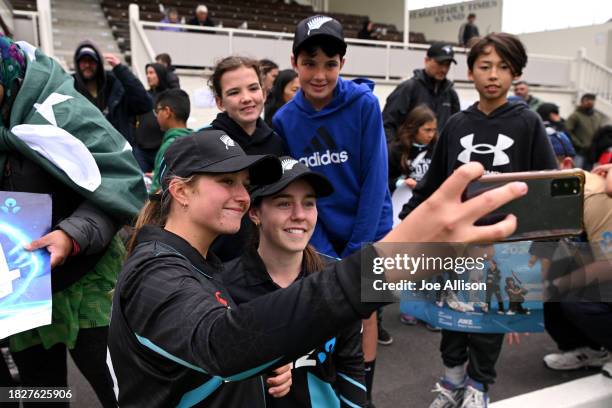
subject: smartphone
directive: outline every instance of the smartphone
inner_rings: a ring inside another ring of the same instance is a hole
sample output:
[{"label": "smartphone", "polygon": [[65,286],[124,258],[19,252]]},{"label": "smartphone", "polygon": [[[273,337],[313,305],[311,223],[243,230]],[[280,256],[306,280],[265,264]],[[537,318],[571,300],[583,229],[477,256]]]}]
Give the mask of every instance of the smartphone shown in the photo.
[{"label": "smartphone", "polygon": [[490,190],[513,181],[522,181],[528,185],[528,193],[524,196],[506,204],[478,220],[474,225],[491,225],[504,219],[509,213],[517,216],[517,230],[503,241],[513,241],[555,238],[581,234],[583,230],[583,212],[585,176],[582,170],[578,169],[569,170],[519,172],[484,175],[479,179],[469,184],[463,195],[464,201]]}]

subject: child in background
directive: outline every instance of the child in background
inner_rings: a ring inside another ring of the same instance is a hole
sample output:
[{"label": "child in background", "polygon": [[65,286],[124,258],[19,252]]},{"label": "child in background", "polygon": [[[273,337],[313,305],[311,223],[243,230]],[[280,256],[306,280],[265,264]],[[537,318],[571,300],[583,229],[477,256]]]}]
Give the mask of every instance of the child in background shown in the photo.
[{"label": "child in background", "polygon": [[[400,216],[408,214],[435,191],[453,171],[464,163],[475,161],[480,162],[488,173],[495,173],[553,169],[557,168],[557,162],[547,135],[539,116],[524,104],[508,103],[507,94],[512,82],[520,77],[527,62],[527,55],[523,45],[517,37],[506,33],[492,33],[483,38],[471,48],[467,59],[469,76],[479,94],[479,101],[467,109],[452,116],[445,126],[435,147],[428,173],[414,191],[412,198],[404,207]],[[444,378],[436,384],[437,396],[429,408],[459,407],[466,408],[488,407],[488,388],[496,379],[495,367],[503,342],[504,334],[476,333],[442,330],[441,352],[445,370]]]},{"label": "child in background", "polygon": [[155,158],[150,191],[155,193],[160,187],[158,177],[163,156],[166,150],[175,139],[192,133],[192,130],[188,128],[186,124],[190,114],[190,103],[188,94],[184,91],[179,89],[170,89],[161,93],[156,100],[155,107],[156,118],[160,128],[164,133],[161,145]]},{"label": "child in background", "polygon": [[[437,139],[437,123],[435,113],[423,103],[414,108],[408,115],[398,130],[397,139],[389,145],[389,189],[393,194],[392,198],[394,213],[394,223],[399,221],[398,215],[402,205],[409,200],[413,190],[428,170],[433,152],[433,148]],[[400,308],[400,321],[407,325],[414,325],[418,324],[418,319],[405,311],[410,305],[407,300],[402,300]],[[426,324],[427,329],[438,330],[434,326]]]},{"label": "child in background", "polygon": [[[214,94],[217,107],[221,111],[208,127],[226,132],[247,154],[271,154],[278,157],[286,154],[287,150],[285,143],[282,138],[269,127],[261,118],[265,98],[263,74],[260,61],[241,56],[230,56],[222,59],[216,64],[209,80],[209,84]],[[213,251],[224,262],[228,261],[242,255],[248,244],[252,229],[252,224],[249,218],[245,215],[240,229],[236,234],[219,236],[212,246]]]},{"label": "child in background", "polygon": [[268,125],[273,126],[272,119],[275,113],[284,105],[292,99],[300,88],[298,76],[296,72],[292,69],[288,69],[280,72],[275,80],[274,84],[267,97],[264,108],[264,120]]},{"label": "child in background", "polygon": [[[326,176],[334,186],[336,192],[318,202],[319,217],[311,243],[317,250],[329,256],[343,258],[360,249],[363,243],[375,241],[387,234],[392,225],[392,209],[388,186],[388,168],[387,147],[378,100],[372,92],[374,82],[363,79],[352,81],[340,78],[340,72],[344,64],[347,45],[344,39],[342,25],[331,17],[318,15],[304,19],[297,25],[293,43],[292,66],[298,73],[301,89],[292,100],[283,106],[273,118],[274,128],[287,143],[290,155],[317,172]],[[363,338],[368,398],[370,403],[374,371],[378,332],[376,315],[365,321]],[[392,340],[388,333],[382,331],[385,343],[390,344]]]},{"label": "child in background", "polygon": [[389,188],[392,193],[395,189],[400,178],[412,190],[428,170],[437,136],[437,124],[435,113],[425,105],[419,105],[409,113],[398,131],[398,139],[390,144],[389,149]]}]

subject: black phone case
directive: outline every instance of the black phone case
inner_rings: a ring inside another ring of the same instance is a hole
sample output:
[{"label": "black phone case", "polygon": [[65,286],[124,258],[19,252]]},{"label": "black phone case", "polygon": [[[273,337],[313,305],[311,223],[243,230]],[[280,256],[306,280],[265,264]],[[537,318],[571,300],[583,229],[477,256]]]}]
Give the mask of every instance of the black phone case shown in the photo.
[{"label": "black phone case", "polygon": [[[524,196],[508,203],[497,209],[488,215],[478,220],[474,225],[490,225],[502,220],[509,214],[514,214],[517,218],[517,230],[504,241],[511,241],[553,238],[580,234],[583,230],[584,176],[578,172],[570,175],[560,175],[556,177],[519,179],[528,184],[528,193]],[[580,182],[580,190],[578,194],[572,195],[552,196],[552,181],[565,178],[578,178]],[[469,199],[490,190],[508,183],[508,181],[475,181],[469,185],[464,195],[464,199]]]}]

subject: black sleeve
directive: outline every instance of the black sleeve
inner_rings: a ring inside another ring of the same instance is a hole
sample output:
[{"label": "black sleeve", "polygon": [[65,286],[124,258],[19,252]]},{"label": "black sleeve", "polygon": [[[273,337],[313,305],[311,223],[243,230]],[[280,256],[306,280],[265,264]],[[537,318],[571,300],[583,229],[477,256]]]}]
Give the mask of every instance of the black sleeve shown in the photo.
[{"label": "black sleeve", "polygon": [[395,140],[397,131],[403,122],[410,109],[411,101],[412,81],[408,80],[398,86],[387,98],[383,112],[382,111],[383,122],[387,143],[388,145]]},{"label": "black sleeve", "polygon": [[107,248],[110,242],[116,233],[118,228],[113,219],[89,201],[84,201],[70,216],[62,220],[57,226],[75,240],[79,246],[80,250],[79,254],[86,255],[99,253]]},{"label": "black sleeve", "polygon": [[170,89],[180,89],[180,81],[178,77],[175,72],[171,71],[169,71],[167,75],[167,79],[168,83]]},{"label": "black sleeve", "polygon": [[290,362],[337,334],[339,330],[369,315],[379,307],[381,303],[364,303],[360,302],[361,288],[361,261],[376,257],[376,251],[370,246],[289,286],[236,307],[226,308],[222,301],[227,295],[221,284],[211,280],[198,280],[179,257],[167,255],[163,263],[159,256],[140,264],[139,271],[127,275],[122,283],[120,297],[123,312],[132,330],[169,354],[203,369],[209,374],[233,380],[243,379],[257,374],[273,366]]},{"label": "black sleeve", "polygon": [[153,110],[153,103],[148,93],[138,78],[135,77],[128,67],[122,64],[119,64],[113,68],[113,73],[123,86],[125,90],[124,96],[126,99],[129,116],[136,116]]},{"label": "black sleeve", "polygon": [[399,215],[399,219],[404,219],[408,214],[435,192],[449,175],[447,170],[448,162],[448,141],[449,127],[448,123],[443,130],[435,146],[430,165],[428,171],[414,189],[413,194],[409,202],[404,205]]},{"label": "black sleeve", "polygon": [[[362,345],[362,323],[359,321],[343,331],[338,338],[338,345],[334,354],[337,378],[334,387],[340,396],[341,407],[345,407],[364,406],[366,402],[365,369]],[[349,400],[353,405],[348,404],[343,401]]]}]

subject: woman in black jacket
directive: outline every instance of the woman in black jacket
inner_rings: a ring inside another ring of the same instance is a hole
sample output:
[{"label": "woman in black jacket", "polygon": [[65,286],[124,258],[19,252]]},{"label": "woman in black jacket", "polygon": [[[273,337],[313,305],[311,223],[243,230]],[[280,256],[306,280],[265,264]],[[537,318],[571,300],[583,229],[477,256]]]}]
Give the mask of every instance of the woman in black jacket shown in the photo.
[{"label": "woman in black jacket", "polygon": [[[133,148],[134,154],[143,172],[146,173],[152,172],[154,165],[154,160],[162,141],[164,132],[160,128],[156,118],[155,112],[152,110],[142,115],[136,116],[134,120],[134,144]],[[150,63],[146,65],[146,74],[149,87],[148,92],[154,104],[157,97],[162,92],[170,88],[168,81],[168,71],[165,66],[159,63]]]},{"label": "woman in black jacket", "polygon": [[[325,264],[336,261],[318,253],[308,243],[313,233],[317,220],[316,199],[330,195],[334,190],[327,178],[309,170],[306,166],[290,157],[286,156],[281,158],[283,173],[282,179],[273,184],[254,189],[251,194],[252,203],[249,215],[257,227],[257,244],[241,257],[226,264],[223,280],[232,298],[238,305],[285,287],[323,268]],[[289,393],[281,398],[269,399],[268,407],[306,408],[329,406],[356,407],[365,405],[366,399],[365,375],[361,336],[361,321],[356,321],[308,353],[293,362],[292,383]]]},{"label": "woman in black jacket", "polygon": [[[237,306],[221,281],[223,267],[209,248],[216,235],[236,232],[250,202],[246,188],[250,184],[269,184],[281,178],[281,165],[275,157],[249,156],[223,131],[204,135],[197,133],[177,139],[164,153],[165,166],[160,175],[162,190],[144,206],[137,222],[137,232],[129,248],[130,254],[119,277],[113,300],[108,342],[108,364],[120,407],[140,407],[145,400],[148,407],[187,406],[214,407],[265,407],[263,384],[259,375],[294,360],[322,344],[357,320],[368,317],[383,304],[361,302],[362,266],[374,265],[380,249],[369,246],[342,260],[326,266],[320,273],[313,273],[289,286]],[[459,199],[468,183],[484,173],[480,164],[468,164],[455,172],[433,196],[386,236],[380,243],[403,242],[492,241],[511,234],[517,226],[512,216],[494,226],[474,227],[474,222],[488,212],[526,193],[526,185],[511,183],[464,202]],[[420,271],[413,275],[387,276],[388,281],[426,278]],[[392,245],[383,254],[392,258],[400,255]]]}]

